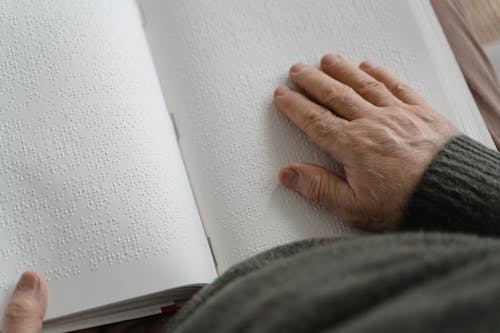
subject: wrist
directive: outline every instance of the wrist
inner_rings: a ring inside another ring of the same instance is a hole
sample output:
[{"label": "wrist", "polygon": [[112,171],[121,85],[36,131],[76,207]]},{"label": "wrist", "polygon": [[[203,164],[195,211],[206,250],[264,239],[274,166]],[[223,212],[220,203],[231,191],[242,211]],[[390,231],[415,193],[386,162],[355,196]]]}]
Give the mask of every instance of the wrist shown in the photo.
[{"label": "wrist", "polygon": [[413,229],[464,232],[491,235],[500,235],[500,154],[465,136],[452,138],[441,150],[425,172],[411,197],[403,214],[400,227],[405,230]]}]

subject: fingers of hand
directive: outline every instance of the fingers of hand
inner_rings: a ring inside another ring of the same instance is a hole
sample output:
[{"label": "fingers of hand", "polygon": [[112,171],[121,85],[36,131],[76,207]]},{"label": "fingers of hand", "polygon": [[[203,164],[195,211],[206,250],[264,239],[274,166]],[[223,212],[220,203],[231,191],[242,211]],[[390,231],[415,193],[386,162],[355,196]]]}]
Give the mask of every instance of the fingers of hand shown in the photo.
[{"label": "fingers of hand", "polygon": [[386,106],[397,105],[401,103],[385,86],[385,85],[340,56],[341,55],[328,54],[321,59],[321,69],[327,74],[346,85],[353,88],[358,94],[371,103],[376,106],[382,107]]},{"label": "fingers of hand", "polygon": [[328,152],[336,159],[342,163],[342,158],[339,156],[337,146],[343,142],[343,134],[340,128],[346,121],[337,117],[326,109],[311,101],[301,94],[290,89],[285,86],[282,86],[275,90],[275,103],[278,109],[283,113],[302,130],[315,143]]},{"label": "fingers of hand", "polygon": [[[280,172],[280,180],[286,186],[293,189],[312,201],[330,209],[344,222],[373,229],[389,229],[397,226],[400,212],[426,164],[427,158],[433,158],[435,151],[423,151],[422,145],[406,144],[410,142],[427,142],[434,136],[433,127],[426,124],[434,121],[430,108],[419,95],[386,69],[365,62],[358,68],[340,57],[326,56],[322,59],[321,70],[301,64],[293,66],[290,71],[290,80],[314,100],[283,86],[276,91],[275,100],[276,106],[314,141],[345,167],[347,180],[318,166],[299,164],[287,166]],[[411,178],[404,170],[417,170]],[[390,184],[386,188],[379,184]],[[403,166],[395,166],[395,161]]]},{"label": "fingers of hand", "polygon": [[372,105],[360,96],[350,87],[338,81],[316,68],[302,64],[296,64],[290,68],[290,78],[293,83],[302,89],[320,103],[331,110],[335,114],[347,120],[352,120],[360,117],[364,114],[369,112]]},{"label": "fingers of hand", "polygon": [[401,101],[407,104],[416,105],[425,105],[427,104],[423,98],[410,87],[400,80],[397,76],[387,69],[381,66],[378,66],[370,62],[366,61],[360,65],[360,69],[362,70],[371,76],[376,80],[384,84],[391,93]]},{"label": "fingers of hand", "polygon": [[329,209],[338,215],[341,219],[346,220],[346,211],[350,211],[355,205],[355,198],[353,192],[346,181],[339,176],[319,166],[307,164],[293,164],[284,167],[280,172],[279,177],[280,182],[285,186],[301,194],[308,199],[313,202]]},{"label": "fingers of hand", "polygon": [[43,318],[45,314],[47,306],[47,292],[44,280],[36,273],[32,272],[25,272],[21,277],[18,283],[15,291],[6,309],[5,315],[4,330],[5,333],[31,333],[40,332],[42,327]]}]

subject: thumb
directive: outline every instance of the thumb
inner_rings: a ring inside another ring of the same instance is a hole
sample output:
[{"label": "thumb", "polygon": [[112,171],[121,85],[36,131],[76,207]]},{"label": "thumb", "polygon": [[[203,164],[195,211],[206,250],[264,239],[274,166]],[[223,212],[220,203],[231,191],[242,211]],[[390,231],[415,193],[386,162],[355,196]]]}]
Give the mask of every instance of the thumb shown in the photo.
[{"label": "thumb", "polygon": [[16,287],[16,289],[6,309],[4,325],[4,333],[33,333],[41,331],[43,318],[45,314],[47,306],[47,292],[44,280],[41,276],[34,272],[25,272],[21,277]]},{"label": "thumb", "polygon": [[280,182],[285,186],[301,194],[311,201],[328,209],[337,215],[340,219],[344,221],[348,219],[348,213],[355,204],[354,193],[345,180],[336,174],[322,167],[308,164],[292,164],[286,166],[280,171],[279,178]]}]

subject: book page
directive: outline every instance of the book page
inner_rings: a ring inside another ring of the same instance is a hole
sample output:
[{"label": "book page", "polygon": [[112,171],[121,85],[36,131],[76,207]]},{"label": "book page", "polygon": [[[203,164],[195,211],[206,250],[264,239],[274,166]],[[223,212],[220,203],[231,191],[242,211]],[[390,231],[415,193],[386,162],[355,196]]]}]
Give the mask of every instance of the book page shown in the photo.
[{"label": "book page", "polygon": [[[300,196],[277,185],[277,174],[284,164],[297,161],[321,164],[335,170],[335,164],[275,109],[273,102],[273,91],[278,85],[286,82],[290,66],[298,61],[318,66],[320,57],[329,52],[339,52],[354,62],[369,59],[389,67],[423,94],[435,108],[444,114],[466,133],[484,142],[484,124],[479,123],[480,128],[467,124],[468,114],[478,113],[452,58],[448,58],[450,65],[444,69],[438,67],[432,52],[410,0],[309,0],[252,0],[187,0],[183,1],[145,0],[141,2],[146,18],[146,32],[169,109],[174,113],[180,137],[179,142],[206,230],[213,242],[213,247],[220,271],[254,254],[277,245],[304,238],[336,236],[356,231],[340,223],[330,213],[309,204]],[[462,83],[453,87],[442,82],[443,70],[447,70]],[[439,28],[430,33],[442,34]]]},{"label": "book page", "polygon": [[21,273],[28,269],[38,270],[47,279],[49,295],[48,319],[181,286],[210,282],[217,275],[176,141],[175,132],[166,109],[142,27],[139,11],[134,1],[124,0],[48,1],[9,0],[0,2],[0,307],[1,313]]}]

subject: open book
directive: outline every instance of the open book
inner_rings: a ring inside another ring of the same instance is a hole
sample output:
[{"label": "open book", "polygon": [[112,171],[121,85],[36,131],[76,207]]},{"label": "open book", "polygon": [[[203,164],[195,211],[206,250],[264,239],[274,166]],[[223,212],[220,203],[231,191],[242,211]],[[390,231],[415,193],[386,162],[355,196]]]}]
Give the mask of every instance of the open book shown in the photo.
[{"label": "open book", "polygon": [[335,169],[335,164],[275,110],[272,101],[274,88],[287,79],[288,68],[297,61],[316,65],[324,53],[336,51],[355,62],[370,59],[395,70],[465,133],[493,148],[491,140],[428,1],[402,0],[251,0],[143,0],[114,0],[56,1],[0,0],[0,308],[2,312],[21,273],[29,268],[41,272],[48,281],[49,299],[45,330],[64,331],[156,313],[164,306],[187,298],[200,286],[210,282],[232,265],[274,246],[305,238],[333,236],[357,232],[338,222],[334,216],[277,185],[277,174],[281,166],[292,161],[313,162]]}]

